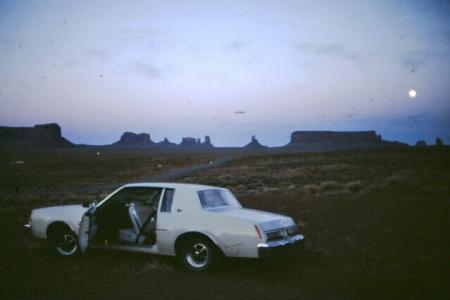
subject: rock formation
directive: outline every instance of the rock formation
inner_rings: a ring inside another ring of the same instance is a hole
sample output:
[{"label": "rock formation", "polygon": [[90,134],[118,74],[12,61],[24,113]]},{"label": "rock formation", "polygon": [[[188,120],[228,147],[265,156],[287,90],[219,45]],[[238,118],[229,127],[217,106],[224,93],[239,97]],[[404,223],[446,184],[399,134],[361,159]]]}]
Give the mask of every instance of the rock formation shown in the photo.
[{"label": "rock formation", "polygon": [[296,131],[291,134],[291,144],[306,144],[310,143],[315,144],[335,144],[344,143],[344,144],[356,142],[377,143],[381,141],[381,136],[378,136],[375,131],[344,132],[332,131]]},{"label": "rock formation", "polygon": [[155,144],[158,148],[165,149],[172,149],[177,148],[177,144],[169,141],[167,138],[164,138],[164,140]]},{"label": "rock formation", "polygon": [[0,142],[6,144],[26,146],[54,147],[55,146],[59,147],[64,146],[73,146],[73,144],[66,139],[61,135],[61,129],[59,125],[55,123],[46,124],[36,125],[33,127],[12,127],[0,126]]},{"label": "rock formation", "polygon": [[[407,144],[383,140],[381,136],[374,131],[296,131],[291,134],[291,139],[287,146],[271,148],[278,151],[329,151],[349,149],[401,146],[407,146]],[[61,133],[61,129],[58,124],[53,123],[49,124],[36,125],[33,127],[10,127],[0,126],[0,146],[25,147],[49,147],[74,146],[71,142],[62,137]],[[154,143],[148,133],[142,133],[124,132],[119,140],[111,145],[116,146],[123,146],[146,147],[149,149],[157,149],[206,150],[217,149],[213,145],[209,136],[204,136],[204,143],[200,138],[190,137],[184,137],[179,145],[171,142],[166,138],[162,142]],[[254,135],[251,141],[240,149],[247,150],[258,150],[269,149],[269,147],[261,145]],[[436,145],[443,146],[444,144],[442,138],[436,138]],[[425,141],[419,141],[416,146],[420,147],[426,146]],[[238,149],[233,146],[228,149]]]},{"label": "rock formation", "polygon": [[205,147],[213,147],[212,142],[211,144],[211,140],[209,136],[205,136],[205,140],[203,144]]},{"label": "rock formation", "polygon": [[435,145],[439,147],[444,146],[444,142],[442,138],[438,137],[437,137],[435,141]]},{"label": "rock formation", "polygon": [[290,143],[286,146],[291,147],[301,147],[313,150],[321,150],[344,149],[376,147],[406,145],[396,142],[390,142],[382,139],[381,135],[377,135],[375,131],[300,131],[296,131],[291,134],[291,138]]},{"label": "rock formation", "polygon": [[250,150],[257,150],[266,149],[269,147],[261,145],[254,135],[253,135],[250,143],[249,143],[243,147],[243,149]]},{"label": "rock formation", "polygon": [[112,144],[114,145],[123,146],[149,146],[153,144],[148,133],[142,133],[138,134],[131,132],[125,132],[121,137],[119,141],[118,141]]},{"label": "rock formation", "polygon": [[197,146],[197,142],[196,138],[190,137],[183,137],[181,143],[179,145],[180,147],[185,148],[192,148]]},{"label": "rock formation", "polygon": [[185,149],[207,149],[215,147],[211,144],[211,140],[209,136],[205,136],[205,141],[202,143],[200,138],[188,137],[186,137],[182,138],[182,142],[179,145],[180,148]]},{"label": "rock formation", "polygon": [[418,147],[426,147],[427,145],[427,144],[424,140],[420,140],[416,142],[415,146]]}]

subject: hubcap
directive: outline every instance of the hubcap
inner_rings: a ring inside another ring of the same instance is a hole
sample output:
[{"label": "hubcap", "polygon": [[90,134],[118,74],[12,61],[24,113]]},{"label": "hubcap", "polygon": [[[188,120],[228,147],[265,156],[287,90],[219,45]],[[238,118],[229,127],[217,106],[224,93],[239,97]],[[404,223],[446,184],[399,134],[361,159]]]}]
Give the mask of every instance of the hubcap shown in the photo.
[{"label": "hubcap", "polygon": [[205,266],[207,264],[208,260],[208,250],[207,246],[201,243],[195,243],[189,250],[186,254],[186,258],[188,262],[192,267],[197,268],[201,268]]},{"label": "hubcap", "polygon": [[74,254],[77,249],[77,244],[76,240],[74,236],[70,234],[63,234],[65,235],[61,235],[60,239],[58,240],[57,247],[58,252],[62,255],[66,256]]}]

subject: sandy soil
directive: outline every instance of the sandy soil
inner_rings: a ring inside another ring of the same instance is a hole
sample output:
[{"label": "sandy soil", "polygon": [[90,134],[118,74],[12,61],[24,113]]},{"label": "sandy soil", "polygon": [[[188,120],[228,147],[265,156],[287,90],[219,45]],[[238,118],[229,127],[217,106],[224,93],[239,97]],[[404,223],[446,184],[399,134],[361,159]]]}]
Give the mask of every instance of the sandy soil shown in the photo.
[{"label": "sandy soil", "polygon": [[50,204],[75,203],[93,196],[92,194],[40,194],[26,193],[4,196],[0,200],[0,224],[2,228],[0,290],[0,299],[71,299],[78,298],[115,299],[148,297],[170,299],[178,298],[261,299],[367,299],[416,298],[444,299],[450,297],[450,250],[450,184],[450,149],[395,149],[314,154],[287,154],[246,156],[229,164],[177,180],[182,181],[212,183],[228,186],[238,195],[243,205],[290,215],[297,221],[308,240],[305,251],[268,261],[234,259],[225,261],[217,271],[205,274],[191,274],[180,270],[171,258],[102,251],[93,252],[86,256],[68,260],[52,256],[45,244],[31,240],[23,233],[22,225],[26,222],[30,209]]}]

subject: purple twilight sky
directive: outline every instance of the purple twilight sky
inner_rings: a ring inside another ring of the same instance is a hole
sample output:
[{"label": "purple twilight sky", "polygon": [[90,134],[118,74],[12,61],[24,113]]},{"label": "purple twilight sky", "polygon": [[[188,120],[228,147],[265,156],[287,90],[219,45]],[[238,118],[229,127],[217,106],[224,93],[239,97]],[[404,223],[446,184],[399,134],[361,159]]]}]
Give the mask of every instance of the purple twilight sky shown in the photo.
[{"label": "purple twilight sky", "polygon": [[[262,144],[273,146],[286,144],[293,130],[377,130],[384,138],[412,143],[421,138],[431,143],[438,136],[450,143],[450,1],[438,1],[198,1],[2,1],[0,5],[0,126],[29,126],[39,123],[57,122],[62,126],[64,136],[75,143],[104,144],[115,142],[123,131],[148,132],[155,142],[167,137],[177,143],[184,136],[210,135],[215,146],[238,146],[246,144],[255,133]],[[418,93],[415,97],[408,96],[411,89]]]}]

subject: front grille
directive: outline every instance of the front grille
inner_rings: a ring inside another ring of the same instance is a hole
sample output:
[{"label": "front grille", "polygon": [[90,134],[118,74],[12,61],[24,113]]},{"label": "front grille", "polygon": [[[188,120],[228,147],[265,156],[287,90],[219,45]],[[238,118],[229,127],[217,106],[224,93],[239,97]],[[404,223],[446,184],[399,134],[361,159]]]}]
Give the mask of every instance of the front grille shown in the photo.
[{"label": "front grille", "polygon": [[295,235],[298,233],[298,229],[295,225],[294,227],[282,228],[265,232],[265,233],[267,237],[267,241],[273,241],[285,239],[288,237],[290,237]]}]

